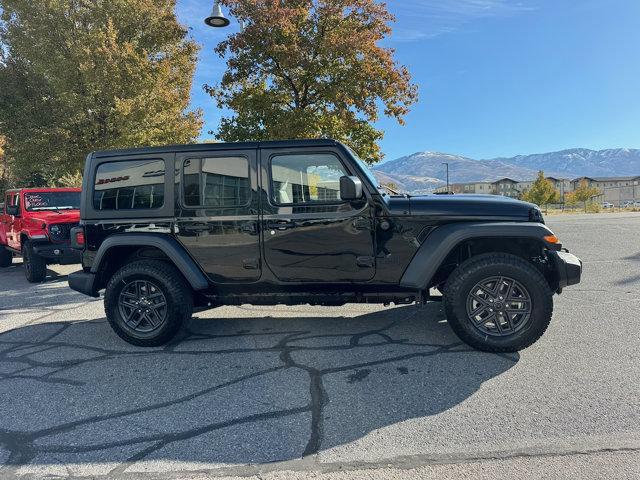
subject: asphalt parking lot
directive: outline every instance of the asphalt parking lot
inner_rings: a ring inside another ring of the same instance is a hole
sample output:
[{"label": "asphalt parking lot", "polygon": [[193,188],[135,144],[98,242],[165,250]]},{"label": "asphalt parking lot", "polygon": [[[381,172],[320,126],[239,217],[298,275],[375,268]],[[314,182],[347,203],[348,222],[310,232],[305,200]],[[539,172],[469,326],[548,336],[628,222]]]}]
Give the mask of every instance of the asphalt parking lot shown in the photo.
[{"label": "asphalt parking lot", "polygon": [[186,338],[165,348],[139,349],[124,343],[108,328],[101,300],[91,300],[67,289],[65,275],[75,267],[56,267],[49,281],[35,286],[27,284],[19,262],[0,273],[0,459],[0,476],[76,476],[198,478],[213,476],[276,478],[417,478],[555,478],[640,478],[640,213],[549,217],[548,223],[571,251],[584,259],[583,283],[556,297],[554,320],[542,340],[520,354],[496,355],[477,352],[460,343],[447,325],[439,304],[390,308],[358,305],[336,308],[300,307],[227,307],[195,315]]}]

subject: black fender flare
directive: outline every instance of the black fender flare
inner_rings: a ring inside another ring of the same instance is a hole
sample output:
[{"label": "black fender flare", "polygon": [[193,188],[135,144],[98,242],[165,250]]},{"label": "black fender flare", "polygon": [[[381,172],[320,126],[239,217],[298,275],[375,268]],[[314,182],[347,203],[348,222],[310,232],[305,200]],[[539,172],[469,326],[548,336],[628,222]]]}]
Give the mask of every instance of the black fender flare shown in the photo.
[{"label": "black fender flare", "polygon": [[91,273],[95,274],[99,273],[103,260],[111,248],[121,246],[127,246],[142,247],[146,246],[158,248],[167,256],[183,275],[193,289],[197,291],[206,290],[209,286],[209,281],[205,275],[180,243],[175,238],[163,234],[145,233],[135,233],[131,234],[119,234],[108,237],[101,245],[96,254],[91,269]]},{"label": "black fender flare", "polygon": [[531,222],[499,222],[487,223],[461,222],[440,226],[430,233],[420,247],[403,273],[400,283],[403,287],[422,290],[426,289],[434,276],[448,255],[462,242],[476,238],[531,238],[538,242],[545,242],[543,236],[553,235],[552,231],[544,224]]}]

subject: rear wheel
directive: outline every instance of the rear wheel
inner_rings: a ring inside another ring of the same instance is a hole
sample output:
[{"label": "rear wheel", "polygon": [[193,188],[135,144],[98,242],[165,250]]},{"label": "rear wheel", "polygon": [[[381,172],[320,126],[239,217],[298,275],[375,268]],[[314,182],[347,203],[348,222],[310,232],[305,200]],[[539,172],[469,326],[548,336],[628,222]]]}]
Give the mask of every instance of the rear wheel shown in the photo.
[{"label": "rear wheel", "polygon": [[536,342],[548,327],[552,316],[553,304],[552,293],[545,278],[533,265],[519,257],[510,254],[490,253],[471,258],[460,265],[450,276],[445,286],[444,303],[447,318],[453,330],[466,343],[480,350],[494,352],[514,352],[526,348]]},{"label": "rear wheel", "polygon": [[174,266],[162,261],[150,260],[143,260],[124,266],[113,275],[106,288],[104,303],[108,320],[113,329],[122,339],[134,345],[150,347],[166,344],[187,324],[191,317],[193,309],[193,302],[191,290],[179,271]]},{"label": "rear wheel", "polygon": [[4,268],[8,267],[12,265],[12,261],[13,255],[10,251],[5,248],[1,246],[0,247],[0,268]]},{"label": "rear wheel", "polygon": [[23,260],[26,279],[31,283],[38,283],[44,281],[46,277],[47,269],[46,260],[34,252],[32,241],[27,241],[22,245],[23,253]]}]

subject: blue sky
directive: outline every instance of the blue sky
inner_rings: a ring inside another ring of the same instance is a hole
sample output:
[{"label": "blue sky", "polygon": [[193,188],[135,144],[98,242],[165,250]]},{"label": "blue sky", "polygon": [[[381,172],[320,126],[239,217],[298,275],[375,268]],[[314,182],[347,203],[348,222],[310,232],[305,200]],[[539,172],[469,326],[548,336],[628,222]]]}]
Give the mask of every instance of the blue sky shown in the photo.
[{"label": "blue sky", "polygon": [[[386,3],[397,18],[393,36],[384,43],[396,49],[396,60],[408,66],[420,91],[420,99],[406,119],[406,126],[400,126],[392,120],[381,120],[378,125],[386,132],[382,147],[387,160],[424,150],[461,154],[474,158],[489,158],[551,151],[575,147],[599,149],[621,147],[640,148],[640,0],[393,0]],[[224,62],[213,53],[214,46],[238,25],[233,21],[229,29],[211,29],[202,24],[213,2],[202,0],[178,0],[178,15],[183,23],[192,28],[190,35],[203,46],[194,85],[192,103],[205,111],[206,130],[215,130],[222,113],[202,90],[203,83],[217,83],[224,70]]]}]

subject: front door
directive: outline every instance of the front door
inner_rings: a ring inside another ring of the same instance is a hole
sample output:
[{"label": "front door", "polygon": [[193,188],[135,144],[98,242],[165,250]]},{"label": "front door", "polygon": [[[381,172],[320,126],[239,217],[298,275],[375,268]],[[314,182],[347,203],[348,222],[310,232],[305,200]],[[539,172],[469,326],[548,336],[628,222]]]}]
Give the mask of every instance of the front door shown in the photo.
[{"label": "front door", "polygon": [[375,275],[375,267],[372,210],[366,198],[355,202],[342,201],[339,186],[340,177],[354,174],[343,160],[339,151],[330,149],[304,151],[280,149],[261,150],[261,177],[265,200],[263,204],[262,229],[265,263],[279,280],[290,282],[324,282],[338,283],[370,280]]},{"label": "front door", "polygon": [[6,204],[14,207],[18,206],[17,215],[7,215],[6,219],[7,223],[5,226],[7,233],[7,243],[9,247],[18,250],[21,248],[20,241],[20,235],[22,227],[21,215],[20,194],[16,192],[17,193],[10,194]]},{"label": "front door", "polygon": [[257,185],[256,149],[250,150],[226,150],[179,154],[176,158],[177,201],[176,210],[178,238],[213,282],[218,283],[252,282],[259,279],[261,272],[258,223],[259,219],[259,199]]}]

